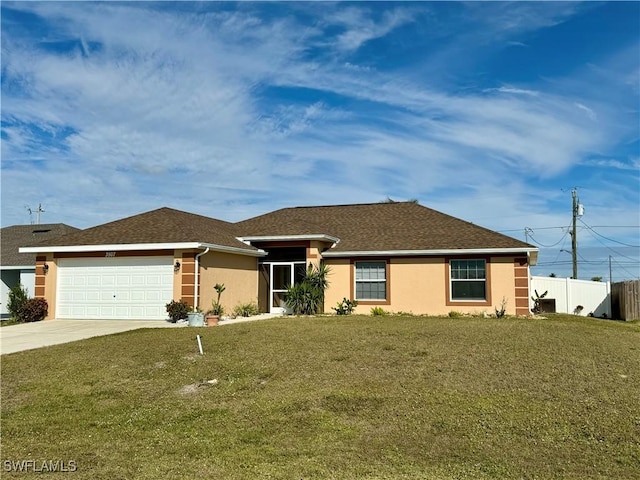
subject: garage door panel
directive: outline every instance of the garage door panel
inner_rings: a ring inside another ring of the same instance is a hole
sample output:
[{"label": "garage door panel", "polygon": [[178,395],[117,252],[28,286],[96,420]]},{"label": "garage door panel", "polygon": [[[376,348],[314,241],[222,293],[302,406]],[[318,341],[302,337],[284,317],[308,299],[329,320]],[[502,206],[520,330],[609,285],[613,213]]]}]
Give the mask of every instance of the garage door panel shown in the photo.
[{"label": "garage door panel", "polygon": [[91,292],[95,295],[93,295],[93,300],[100,303],[105,302],[112,302],[113,300],[113,292],[111,291],[97,291],[95,292]]},{"label": "garage door panel", "polygon": [[131,292],[127,291],[118,290],[114,295],[114,299],[117,303],[121,304],[122,303],[127,303],[131,302]]},{"label": "garage door panel", "polygon": [[162,300],[160,294],[160,292],[154,291],[147,291],[145,292],[146,300],[150,302],[154,302],[154,303]]},{"label": "garage door panel", "polygon": [[132,302],[143,302],[143,303],[147,300],[159,300],[160,294],[159,296],[159,291],[157,294],[157,298],[153,299],[154,298],[149,298],[149,293],[144,291],[134,291],[130,292],[130,298]]},{"label": "garage door panel", "polygon": [[73,303],[78,302],[86,302],[86,298],[87,296],[86,292],[82,292],[74,291],[71,295],[71,300]]},{"label": "garage door panel", "polygon": [[58,287],[57,318],[130,319],[166,319],[165,305],[173,298],[173,257],[160,257],[82,258],[60,259],[58,267]]},{"label": "garage door panel", "polygon": [[101,293],[98,291],[87,291],[85,297],[85,301],[88,302],[100,302],[101,298]]}]

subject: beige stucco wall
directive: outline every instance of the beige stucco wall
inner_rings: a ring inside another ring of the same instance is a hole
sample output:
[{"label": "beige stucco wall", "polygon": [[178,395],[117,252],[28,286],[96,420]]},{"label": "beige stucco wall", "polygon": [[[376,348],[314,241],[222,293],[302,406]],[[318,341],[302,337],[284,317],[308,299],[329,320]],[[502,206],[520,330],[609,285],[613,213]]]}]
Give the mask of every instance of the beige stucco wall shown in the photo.
[{"label": "beige stucco wall", "polygon": [[45,298],[48,304],[48,313],[45,320],[53,319],[56,318],[56,306],[57,284],[57,264],[53,257],[53,254],[47,254],[45,263],[48,265],[49,269],[45,277]]},{"label": "beige stucco wall", "polygon": [[506,301],[506,313],[513,316],[516,312],[515,305],[515,284],[514,257],[491,257],[491,272],[492,278],[491,282],[492,294],[492,307],[487,308],[489,313],[495,313],[495,307],[499,308],[504,297]]},{"label": "beige stucco wall", "polygon": [[[442,315],[454,310],[463,313],[494,313],[494,308],[500,306],[503,296],[507,301],[507,314],[515,314],[514,257],[490,257],[490,297],[491,301],[489,305],[466,305],[462,302],[447,302],[447,281],[446,270],[448,266],[444,258],[424,257],[400,258],[393,256],[390,260],[389,276],[390,286],[390,302],[377,304],[368,302],[357,307],[356,313],[369,314],[372,307],[378,306],[389,312],[410,312],[414,314]],[[345,297],[350,299],[353,292],[351,270],[352,266],[349,259],[325,259],[325,263],[330,266],[329,286],[325,295],[325,312],[332,312],[332,308]]]},{"label": "beige stucco wall", "polygon": [[350,291],[350,264],[349,259],[325,259],[325,263],[330,269],[329,274],[327,278],[328,282],[328,287],[325,293],[325,313],[334,313],[332,308],[345,297],[349,299],[351,294]]},{"label": "beige stucco wall", "polygon": [[257,302],[258,286],[257,257],[217,252],[212,252],[200,257],[199,280],[199,305],[205,312],[210,309],[213,301],[218,297],[213,287],[217,282],[226,285],[221,297],[221,302],[227,314],[232,312],[234,307],[240,303]]}]

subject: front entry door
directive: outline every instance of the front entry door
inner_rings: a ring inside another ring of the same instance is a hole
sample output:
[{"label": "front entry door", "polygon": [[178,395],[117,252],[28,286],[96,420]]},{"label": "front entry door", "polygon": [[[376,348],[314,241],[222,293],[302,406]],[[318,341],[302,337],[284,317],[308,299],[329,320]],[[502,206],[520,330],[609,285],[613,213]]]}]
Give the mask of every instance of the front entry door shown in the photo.
[{"label": "front entry door", "polygon": [[289,287],[299,281],[304,277],[305,262],[275,262],[270,264],[270,279],[269,283],[270,287],[270,313],[277,313],[281,314],[288,313],[292,313],[286,304],[286,293]]}]

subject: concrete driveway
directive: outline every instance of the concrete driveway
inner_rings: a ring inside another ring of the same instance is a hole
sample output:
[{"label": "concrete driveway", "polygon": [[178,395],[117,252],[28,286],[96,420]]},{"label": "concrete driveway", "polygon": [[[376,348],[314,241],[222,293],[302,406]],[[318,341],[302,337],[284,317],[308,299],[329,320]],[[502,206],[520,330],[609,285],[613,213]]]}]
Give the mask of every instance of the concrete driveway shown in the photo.
[{"label": "concrete driveway", "polygon": [[[166,321],[102,320],[46,320],[44,321],[9,326],[0,328],[0,354],[7,354],[85,339],[91,337],[107,335],[143,328],[174,328],[187,327],[186,323],[170,323]],[[220,322],[220,326],[252,321],[263,320],[281,316],[276,314],[262,314],[250,317],[240,317],[236,319],[226,319]]]},{"label": "concrete driveway", "polygon": [[182,326],[164,321],[101,320],[47,320],[42,321],[0,328],[0,354],[6,354],[70,342],[92,337],[106,335],[143,328],[174,328]]}]

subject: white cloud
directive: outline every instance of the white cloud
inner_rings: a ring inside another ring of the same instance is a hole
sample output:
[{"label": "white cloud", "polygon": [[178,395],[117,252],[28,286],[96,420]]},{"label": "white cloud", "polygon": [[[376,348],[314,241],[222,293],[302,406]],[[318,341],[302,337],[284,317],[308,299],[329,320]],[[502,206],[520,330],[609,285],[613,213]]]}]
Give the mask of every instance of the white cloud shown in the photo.
[{"label": "white cloud", "polygon": [[[214,11],[198,14],[153,11],[148,4],[72,4],[46,2],[17,4],[52,21],[63,39],[77,39],[84,54],[54,55],[26,42],[3,36],[3,66],[10,77],[25,82],[27,95],[3,92],[2,115],[14,125],[3,128],[3,218],[16,218],[24,203],[44,203],[50,220],[86,226],[166,205],[235,221],[282,206],[418,198],[424,203],[464,218],[490,218],[479,223],[498,229],[513,225],[519,214],[540,223],[563,220],[565,214],[553,214],[549,192],[527,185],[527,180],[546,182],[579,165],[585,156],[606,148],[617,135],[609,121],[613,110],[582,96],[545,91],[545,83],[520,87],[508,84],[491,90],[450,91],[412,70],[383,73],[348,56],[373,39],[382,38],[400,26],[413,21],[417,7],[395,8],[376,18],[367,7],[357,4],[318,16],[317,22],[302,24],[293,16],[270,19],[257,14],[250,4],[235,11]],[[530,31],[523,15],[507,23],[507,14],[491,3],[500,14],[492,28],[501,32]],[[534,25],[552,25],[569,15],[574,6],[535,18]],[[31,125],[67,139],[43,147]],[[594,132],[588,113],[597,111],[601,127]],[[306,54],[312,49],[323,49],[324,61]],[[6,185],[19,186],[20,198],[9,195]],[[341,32],[328,38],[320,34],[331,26]],[[278,95],[281,90],[295,90],[296,98]],[[333,105],[322,99],[325,95],[337,99]],[[473,51],[456,59],[466,61]],[[32,165],[35,156],[45,164]]]},{"label": "white cloud", "polygon": [[579,109],[583,110],[591,120],[597,120],[597,116],[595,112],[590,108],[578,102],[574,102],[574,105]]},{"label": "white cloud", "polygon": [[354,51],[367,42],[374,39],[383,37],[399,26],[412,20],[412,14],[410,10],[402,8],[397,8],[391,11],[385,12],[380,22],[377,22],[371,18],[371,13],[367,9],[357,8],[352,8],[340,9],[338,13],[330,17],[331,21],[343,25],[347,30],[343,33],[337,36],[337,42],[338,46],[341,50]]},{"label": "white cloud", "polygon": [[586,165],[598,167],[609,168],[621,170],[627,170],[634,171],[640,174],[640,158],[633,158],[628,161],[623,161],[615,159],[595,159],[587,160],[583,163]]},{"label": "white cloud", "polygon": [[538,91],[517,88],[513,87],[504,86],[494,89],[490,89],[489,91],[493,90],[497,91],[501,93],[514,94],[536,96],[540,95]]}]

